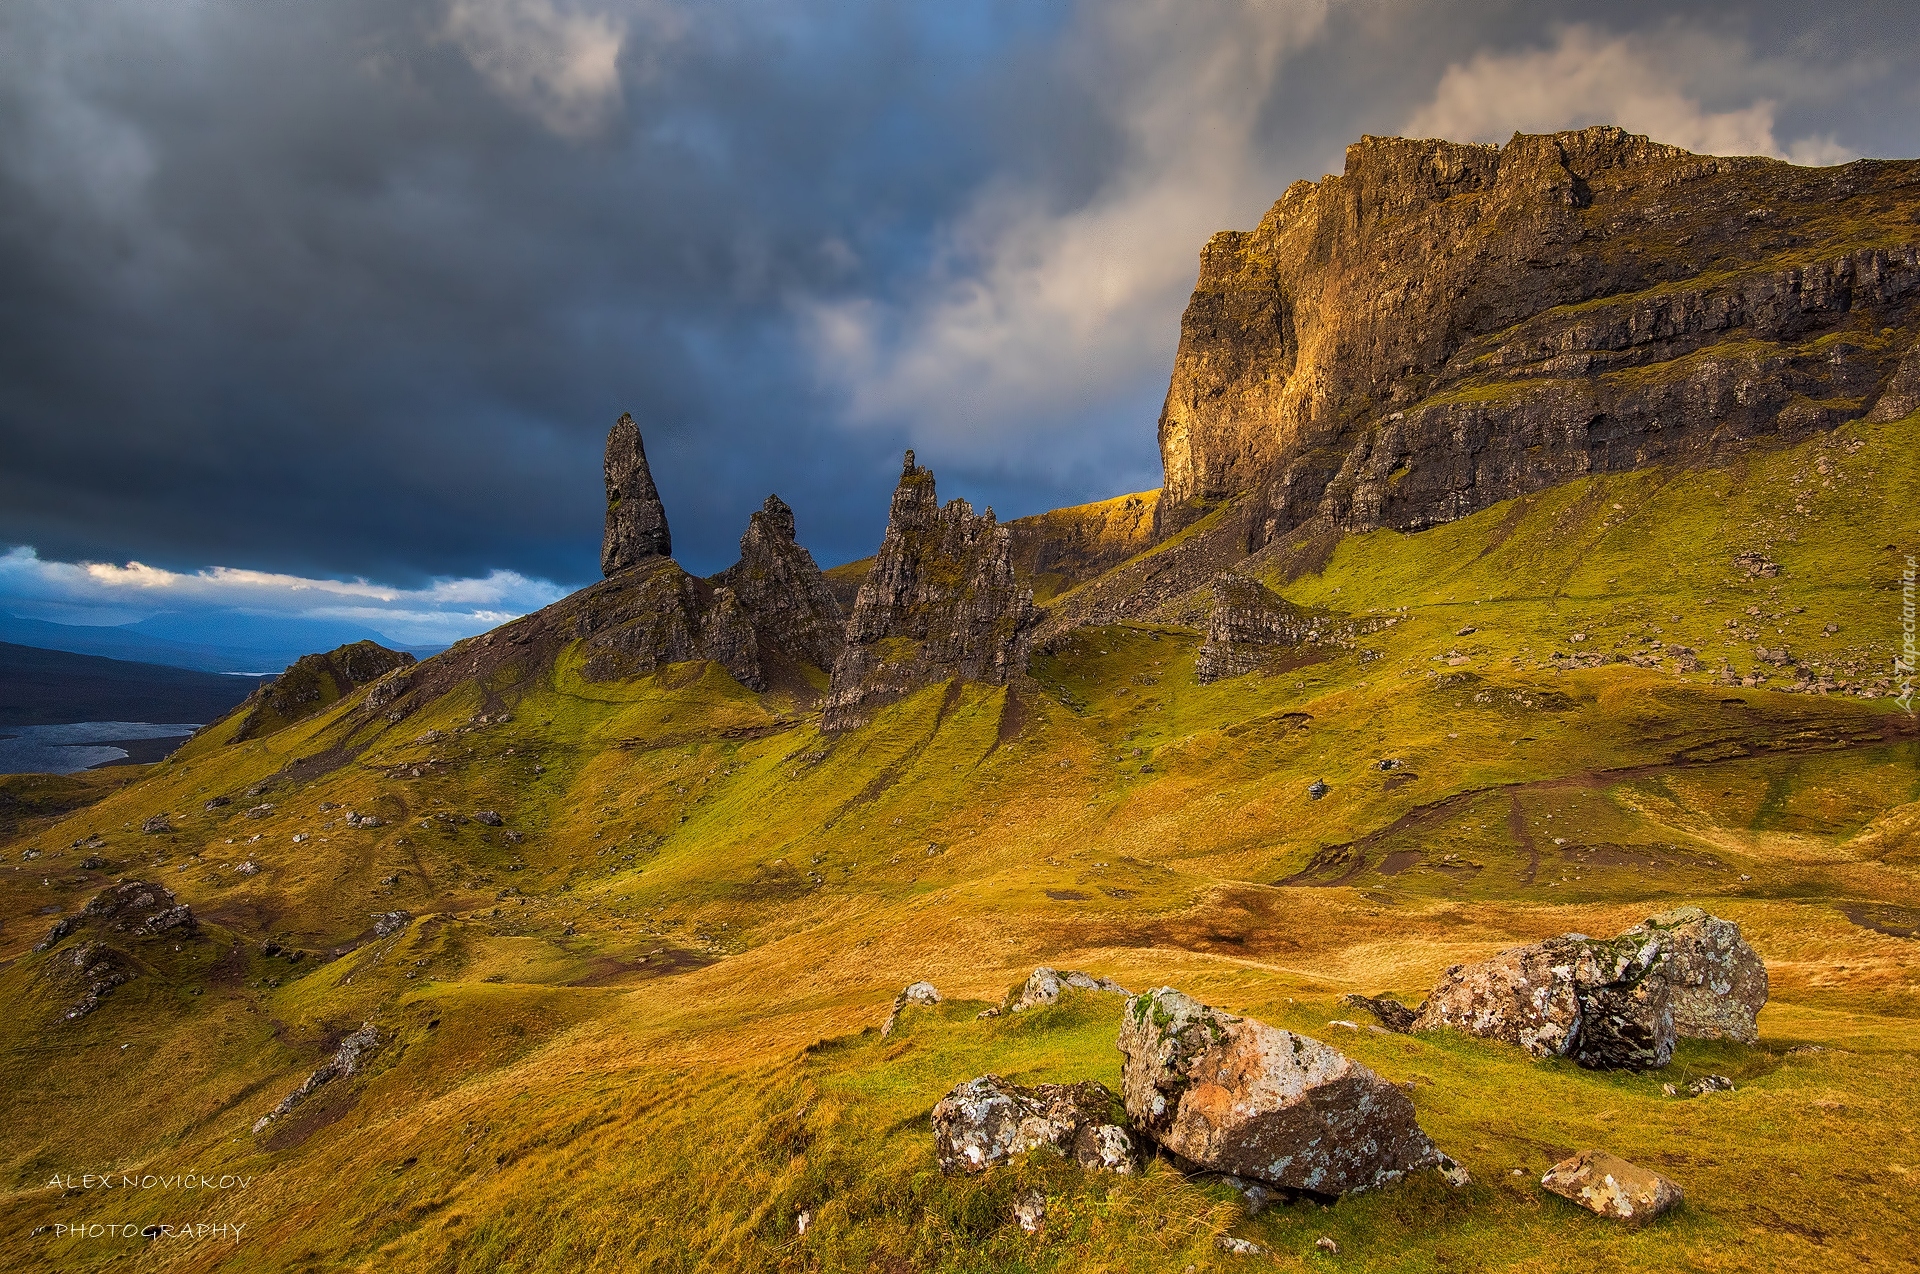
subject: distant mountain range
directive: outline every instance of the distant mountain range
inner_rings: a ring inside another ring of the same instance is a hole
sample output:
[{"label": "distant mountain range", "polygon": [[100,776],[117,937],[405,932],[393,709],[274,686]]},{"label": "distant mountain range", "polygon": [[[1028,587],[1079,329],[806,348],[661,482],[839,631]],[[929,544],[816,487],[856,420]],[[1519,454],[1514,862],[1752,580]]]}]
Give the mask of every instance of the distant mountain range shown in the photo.
[{"label": "distant mountain range", "polygon": [[0,642],[213,673],[277,674],[302,656],[365,640],[424,658],[446,648],[442,645],[408,646],[361,626],[337,621],[263,616],[230,611],[210,615],[167,613],[122,626],[67,625],[0,614]]}]

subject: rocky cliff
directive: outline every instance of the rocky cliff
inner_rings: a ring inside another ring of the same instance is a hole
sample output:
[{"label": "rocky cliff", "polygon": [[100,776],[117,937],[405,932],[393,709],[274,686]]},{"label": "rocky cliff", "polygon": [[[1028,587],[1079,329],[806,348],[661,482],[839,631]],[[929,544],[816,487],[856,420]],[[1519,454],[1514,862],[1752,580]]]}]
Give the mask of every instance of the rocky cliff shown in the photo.
[{"label": "rocky cliff", "polygon": [[933,472],[917,466],[909,450],[892,502],[885,537],[862,585],[846,627],[845,644],[835,665],[822,720],[827,729],[848,729],[866,719],[875,708],[922,687],[955,678],[1001,685],[1023,673],[1034,620],[1032,590],[1019,583],[1013,566],[1011,537],[990,509],[978,516],[964,499],[939,505]]},{"label": "rocky cliff", "polygon": [[671,537],[662,503],[650,474],[639,429],[629,414],[623,414],[609,433],[605,456],[606,509],[602,556],[603,576],[609,576],[649,560],[671,556]]},{"label": "rocky cliff", "polygon": [[1158,431],[1166,479],[1163,520],[1197,503],[1237,494],[1251,499],[1251,549],[1320,514],[1338,530],[1426,527],[1584,474],[1711,458],[1768,436],[1790,441],[1872,410],[1920,328],[1920,162],[1866,162],[1809,170],[1766,159],[1702,157],[1606,126],[1548,136],[1517,135],[1503,147],[1368,137],[1349,148],[1344,175],[1292,186],[1252,232],[1220,232],[1204,246]]}]

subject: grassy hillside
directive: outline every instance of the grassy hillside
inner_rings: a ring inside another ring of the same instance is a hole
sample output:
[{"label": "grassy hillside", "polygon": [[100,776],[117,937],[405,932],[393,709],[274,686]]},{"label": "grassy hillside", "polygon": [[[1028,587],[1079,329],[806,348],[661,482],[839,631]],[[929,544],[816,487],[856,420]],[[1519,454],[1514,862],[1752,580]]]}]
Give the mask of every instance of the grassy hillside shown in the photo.
[{"label": "grassy hillside", "polygon": [[[1373,1271],[1904,1267],[1920,1204],[1920,731],[1883,691],[1898,632],[1898,569],[1919,546],[1920,419],[1858,427],[1728,469],[1587,479],[1414,536],[1383,532],[1343,541],[1318,573],[1267,578],[1294,602],[1397,620],[1350,650],[1319,652],[1271,674],[1198,685],[1195,630],[1148,624],[1082,629],[1035,663],[1029,687],[936,686],[842,737],[700,663],[617,684],[584,680],[576,654],[467,685],[400,721],[362,709],[365,689],[274,732],[235,743],[232,719],[87,808],[33,818],[0,847],[0,1087],[0,1167],[9,1196],[0,1267],[260,1270],[1165,1270],[1292,1266]],[[1032,1015],[977,1019],[1038,963],[1093,969],[1135,988],[1164,984],[1332,1043],[1411,1090],[1422,1124],[1475,1178],[1462,1193],[1430,1180],[1247,1218],[1232,1192],[1156,1166],[1138,1179],[1103,1179],[1042,1156],[976,1181],[938,1174],[926,1114],[951,1084],[989,1070],[1022,1082],[1118,1077],[1117,998],[1079,993]],[[1463,1037],[1391,1037],[1337,1024],[1346,991],[1420,993],[1450,964],[1567,929],[1606,934],[1680,901],[1735,919],[1767,961],[1773,987],[1758,1046],[1685,1044],[1665,1073],[1597,1074]],[[51,923],[121,875],[165,883],[202,917],[199,938],[126,940],[140,973],[74,1022],[54,953],[31,951]],[[1649,1229],[1625,1232],[1539,1192],[1537,1175],[1559,1156],[1595,1145],[1678,1179],[1689,1202]],[[366,1067],[255,1134],[254,1123],[367,1019],[392,1036]],[[48,1186],[53,1175],[164,1169],[251,1176],[245,1189],[113,1193]],[[34,1229],[72,1220],[244,1223],[238,1243],[64,1238]],[[923,977],[948,997],[878,1037],[895,991]],[[1030,1184],[1048,1193],[1047,1229],[1030,1238],[1010,1222],[1008,1200]],[[1732,1076],[1737,1092],[1676,1101],[1661,1088],[1706,1071]],[[1228,1230],[1272,1248],[1271,1261],[1223,1256],[1212,1240]],[[411,921],[381,937],[374,915],[404,909]]]}]

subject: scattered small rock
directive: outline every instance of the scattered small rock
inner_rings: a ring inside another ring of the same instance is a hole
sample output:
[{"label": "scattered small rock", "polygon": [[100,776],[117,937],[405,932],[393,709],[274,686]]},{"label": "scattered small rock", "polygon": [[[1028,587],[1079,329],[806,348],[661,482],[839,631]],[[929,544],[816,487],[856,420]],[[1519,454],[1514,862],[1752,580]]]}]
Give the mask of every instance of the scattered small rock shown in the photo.
[{"label": "scattered small rock", "polygon": [[1456,636],[1468,636],[1476,633],[1477,629],[1472,626],[1466,626],[1457,631]]},{"label": "scattered small rock", "polygon": [[1315,1242],[1315,1248],[1320,1251],[1324,1251],[1330,1255],[1337,1255],[1339,1250],[1337,1242],[1329,1236],[1319,1236]]},{"label": "scattered small rock", "polygon": [[1216,1236],[1216,1245],[1223,1253],[1239,1256],[1257,1256],[1265,1254],[1266,1249],[1260,1245],[1251,1241],[1224,1234]]},{"label": "scattered small rock", "polygon": [[923,981],[916,981],[903,989],[896,997],[881,1033],[883,1039],[890,1037],[904,1009],[910,1005],[931,1006],[940,1003],[942,998],[937,989],[930,983]]},{"label": "scattered small rock", "polygon": [[203,804],[203,810],[210,812],[232,803],[230,797],[222,795],[211,798]]},{"label": "scattered small rock", "polygon": [[1307,789],[1310,799],[1319,800],[1329,793],[1331,787],[1322,779],[1316,779]]},{"label": "scattered small rock", "polygon": [[1343,996],[1340,1001],[1342,1005],[1366,1011],[1376,1018],[1383,1027],[1398,1033],[1406,1033],[1411,1031],[1420,1009],[1406,1006],[1393,997],[1385,995],[1373,997],[1352,993]]},{"label": "scattered small rock", "polygon": [[1661,1174],[1640,1167],[1601,1150],[1587,1150],[1555,1165],[1542,1177],[1542,1187],[1606,1218],[1641,1224],[1669,1210],[1683,1200],[1682,1188]]},{"label": "scattered small rock", "polygon": [[1734,1092],[1735,1086],[1731,1079],[1724,1076],[1709,1074],[1700,1077],[1687,1086],[1689,1091],[1693,1096],[1701,1096],[1711,1092]]},{"label": "scattered small rock", "polygon": [[1131,994],[1124,987],[1108,979],[1076,970],[1062,972],[1042,965],[1034,970],[1011,1006],[1012,1013],[1056,1003],[1064,989],[1076,988],[1123,995]]},{"label": "scattered small rock", "polygon": [[258,874],[262,869],[258,864],[249,859],[240,863],[235,870],[242,876],[252,876]]},{"label": "scattered small rock", "polygon": [[108,860],[98,855],[91,855],[81,861],[81,869],[92,870],[98,870],[104,868],[108,865]]},{"label": "scattered small rock", "polygon": [[171,834],[175,830],[170,824],[168,815],[164,813],[149,816],[142,824],[142,832],[146,834]]},{"label": "scattered small rock", "polygon": [[405,910],[396,910],[388,912],[372,914],[374,936],[384,938],[400,931],[406,927],[412,918],[411,913]]},{"label": "scattered small rock", "polygon": [[246,810],[246,816],[250,818],[262,818],[267,817],[274,813],[276,807],[271,803],[262,803]]},{"label": "scattered small rock", "polygon": [[1037,1189],[1021,1195],[1012,1206],[1013,1217],[1021,1229],[1028,1234],[1035,1234],[1042,1228],[1046,1215],[1045,1198]]},{"label": "scattered small rock", "polygon": [[499,827],[503,825],[504,821],[502,817],[498,812],[489,809],[480,811],[473,816],[475,821],[490,827]]}]

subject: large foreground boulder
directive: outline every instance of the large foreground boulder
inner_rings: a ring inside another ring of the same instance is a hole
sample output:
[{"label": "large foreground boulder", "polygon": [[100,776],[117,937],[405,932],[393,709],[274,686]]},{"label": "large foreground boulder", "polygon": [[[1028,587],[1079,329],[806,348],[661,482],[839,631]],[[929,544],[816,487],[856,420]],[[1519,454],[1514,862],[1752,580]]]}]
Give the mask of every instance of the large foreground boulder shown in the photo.
[{"label": "large foreground boulder", "polygon": [[1680,1186],[1657,1172],[1640,1167],[1603,1151],[1588,1149],[1554,1165],[1542,1178],[1542,1187],[1606,1218],[1641,1224],[1679,1204],[1683,1197]]},{"label": "large foreground boulder", "polygon": [[1093,1081],[1021,1087],[990,1074],[961,1083],[935,1106],[931,1118],[942,1172],[979,1172],[1044,1145],[1049,1146],[1088,1169],[1128,1174],[1137,1171],[1141,1158],[1139,1147],[1123,1123],[1119,1100],[1103,1085]]},{"label": "large foreground boulder", "polygon": [[1337,1195],[1379,1186],[1416,1169],[1443,1166],[1444,1158],[1418,1126],[1410,1099],[1398,1088],[1324,1043],[1206,1006],[1173,989],[1166,986],[1128,1000],[1117,1045],[1124,1055],[1122,1096],[1130,1119],[1174,1156],[1197,1167],[1320,1195]]},{"label": "large foreground boulder", "polygon": [[1484,963],[1451,966],[1413,1020],[1413,1030],[1450,1029],[1518,1045],[1535,1057],[1566,1056],[1595,1069],[1654,1069],[1668,1064],[1677,1038],[1727,1038],[1751,1043],[1757,1036],[1756,1018],[1768,992],[1765,966],[1732,924],[1694,907],[1684,907],[1655,916],[1610,940],[1567,934],[1501,952]]}]

